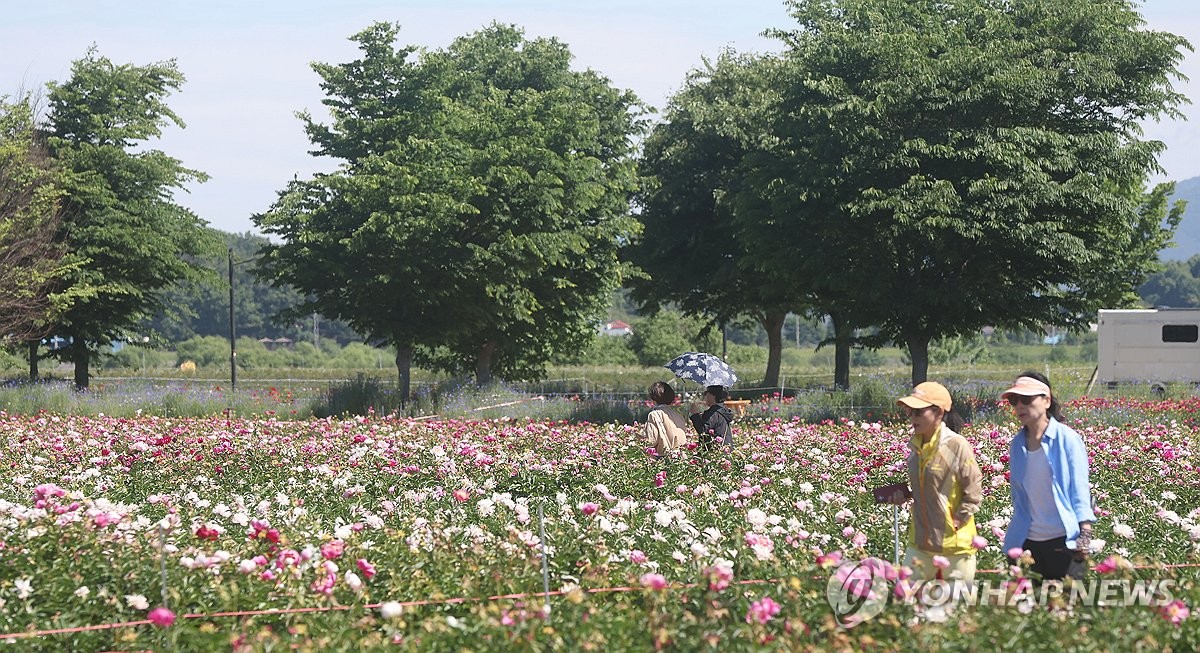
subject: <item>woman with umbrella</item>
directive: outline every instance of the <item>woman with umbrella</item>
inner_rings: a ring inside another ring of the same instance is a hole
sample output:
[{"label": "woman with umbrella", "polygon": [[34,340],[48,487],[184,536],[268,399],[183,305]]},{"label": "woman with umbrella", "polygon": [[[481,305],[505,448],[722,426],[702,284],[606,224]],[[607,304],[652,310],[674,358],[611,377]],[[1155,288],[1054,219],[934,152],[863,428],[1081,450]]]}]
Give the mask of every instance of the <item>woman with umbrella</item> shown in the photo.
[{"label": "woman with umbrella", "polygon": [[723,403],[729,397],[726,388],[737,382],[737,376],[729,365],[714,355],[698,352],[687,352],[670,361],[664,366],[681,379],[692,380],[707,387],[703,396],[704,408],[702,413],[696,405],[696,409],[689,417],[699,436],[699,444],[706,450],[711,450],[719,446],[732,444],[732,430],[730,426],[734,415]]},{"label": "woman with umbrella", "polygon": [[706,387],[703,399],[705,410],[701,412],[696,412],[690,415],[690,420],[699,435],[698,439],[700,446],[706,450],[710,450],[722,445],[727,446],[732,444],[732,434],[731,423],[733,419],[733,413],[722,403],[729,397],[726,389],[720,385],[711,385]]}]

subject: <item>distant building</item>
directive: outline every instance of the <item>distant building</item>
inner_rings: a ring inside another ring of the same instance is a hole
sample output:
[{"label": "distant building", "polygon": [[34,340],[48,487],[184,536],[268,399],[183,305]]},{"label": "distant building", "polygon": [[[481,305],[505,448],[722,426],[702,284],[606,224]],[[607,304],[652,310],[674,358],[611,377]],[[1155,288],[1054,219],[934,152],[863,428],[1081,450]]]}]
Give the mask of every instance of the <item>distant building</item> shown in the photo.
[{"label": "distant building", "polygon": [[620,320],[615,320],[605,324],[601,330],[601,335],[614,336],[627,336],[632,334],[632,330],[630,325]]}]

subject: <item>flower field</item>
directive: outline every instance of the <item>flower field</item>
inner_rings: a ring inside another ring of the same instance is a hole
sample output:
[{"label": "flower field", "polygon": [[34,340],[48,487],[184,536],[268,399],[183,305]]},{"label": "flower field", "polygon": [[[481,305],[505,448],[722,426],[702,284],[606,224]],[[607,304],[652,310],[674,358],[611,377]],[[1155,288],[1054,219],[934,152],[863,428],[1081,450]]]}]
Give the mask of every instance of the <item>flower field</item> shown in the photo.
[{"label": "flower field", "polygon": [[[1174,580],[1170,606],[1078,607],[1071,611],[987,606],[960,609],[947,621],[929,618],[919,606],[896,599],[878,616],[850,628],[840,627],[826,597],[826,584],[839,560],[893,557],[892,511],[871,502],[871,487],[903,479],[907,425],[748,418],[736,424],[733,451],[656,460],[646,455],[638,426],[526,421],[428,421],[372,418],[297,421],[0,415],[0,636],[6,650],[654,650],[1043,650],[1200,650],[1200,526],[1200,463],[1194,402],[1147,403],[1088,400],[1067,406],[1068,418],[1087,440],[1103,550],[1093,558],[1093,575]],[[1011,566],[998,547],[1008,514],[1007,449],[1017,422],[1003,413],[996,422],[965,428],[983,468],[987,495],[977,521],[987,542],[979,557],[980,578],[1016,582],[1025,569]]]}]

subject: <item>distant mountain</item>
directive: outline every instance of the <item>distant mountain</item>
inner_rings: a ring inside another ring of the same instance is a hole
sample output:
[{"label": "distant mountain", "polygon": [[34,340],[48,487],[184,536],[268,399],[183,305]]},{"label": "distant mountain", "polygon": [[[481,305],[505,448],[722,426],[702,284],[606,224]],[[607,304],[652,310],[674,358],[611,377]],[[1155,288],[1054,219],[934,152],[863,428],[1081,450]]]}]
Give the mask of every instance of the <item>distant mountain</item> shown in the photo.
[{"label": "distant mountain", "polygon": [[1196,177],[1177,182],[1171,201],[1184,200],[1188,202],[1183,218],[1178,227],[1174,238],[1176,246],[1160,251],[1161,260],[1186,260],[1196,254],[1200,253],[1200,177]]}]

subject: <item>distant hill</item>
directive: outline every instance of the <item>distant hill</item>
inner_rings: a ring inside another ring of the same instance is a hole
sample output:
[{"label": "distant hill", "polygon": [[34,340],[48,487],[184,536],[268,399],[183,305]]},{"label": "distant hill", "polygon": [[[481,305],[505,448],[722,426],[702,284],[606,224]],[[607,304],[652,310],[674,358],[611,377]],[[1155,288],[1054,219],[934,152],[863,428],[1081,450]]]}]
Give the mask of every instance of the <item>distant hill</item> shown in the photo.
[{"label": "distant hill", "polygon": [[1196,254],[1200,253],[1200,177],[1195,177],[1177,182],[1171,201],[1182,200],[1187,201],[1187,206],[1183,217],[1175,235],[1175,247],[1165,249],[1160,252],[1161,260],[1186,260]]}]

